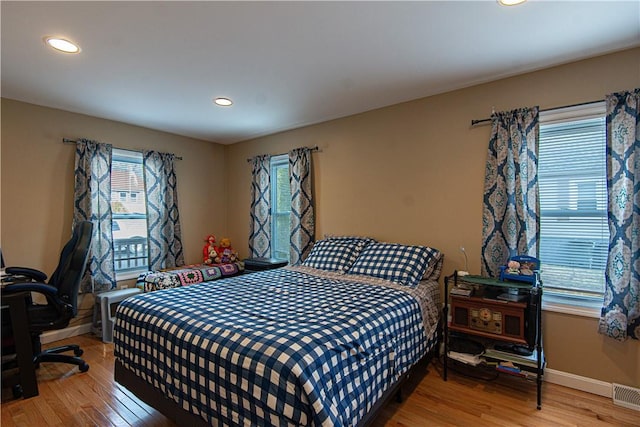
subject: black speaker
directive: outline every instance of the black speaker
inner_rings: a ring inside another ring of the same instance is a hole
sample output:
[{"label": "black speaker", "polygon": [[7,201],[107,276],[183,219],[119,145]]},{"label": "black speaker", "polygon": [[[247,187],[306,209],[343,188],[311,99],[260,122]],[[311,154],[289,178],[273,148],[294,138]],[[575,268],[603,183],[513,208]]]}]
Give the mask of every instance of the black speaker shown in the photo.
[{"label": "black speaker", "polygon": [[524,325],[521,325],[521,318],[516,316],[509,315],[505,315],[504,324],[504,334],[519,337],[521,336],[521,327]]},{"label": "black speaker", "polygon": [[535,293],[534,291],[529,294],[529,302],[526,310],[525,317],[525,339],[527,342],[530,351],[535,347],[537,340],[538,334],[539,332],[537,328],[538,322],[537,323],[538,309],[538,297]]},{"label": "black speaker", "polygon": [[457,307],[457,305],[454,309],[453,318],[453,323],[456,325],[468,327],[469,325],[469,312],[468,308],[464,307]]}]

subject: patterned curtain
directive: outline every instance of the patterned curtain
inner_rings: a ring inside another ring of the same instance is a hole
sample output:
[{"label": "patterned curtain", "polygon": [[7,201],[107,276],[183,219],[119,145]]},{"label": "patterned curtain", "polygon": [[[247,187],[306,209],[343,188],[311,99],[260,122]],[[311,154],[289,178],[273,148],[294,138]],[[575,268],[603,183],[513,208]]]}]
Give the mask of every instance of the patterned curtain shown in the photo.
[{"label": "patterned curtain", "polygon": [[492,129],[486,165],[485,185],[483,209],[482,275],[496,278],[499,274],[499,267],[507,262],[508,258],[515,255],[523,255],[538,256],[539,224],[538,182],[537,177],[539,122],[539,107],[533,107],[492,114]]},{"label": "patterned curtain", "polygon": [[310,251],[314,240],[315,230],[314,212],[312,190],[311,159],[311,149],[304,147],[295,149],[289,152],[289,178],[292,198],[290,220],[291,233],[290,242],[290,265],[299,265],[306,257]]},{"label": "patterned curtain", "polygon": [[94,224],[92,239],[87,266],[80,288],[80,292],[98,292],[116,288],[112,229],[111,194],[111,179],[112,145],[82,139],[76,142],[75,171],[74,209],[73,227],[81,221],[88,220]]},{"label": "patterned curtain", "polygon": [[610,234],[608,261],[605,275],[606,285],[604,303],[599,324],[599,332],[621,341],[629,337],[640,340],[640,88],[635,90],[611,94],[606,97],[607,173],[608,207],[608,219]]},{"label": "patterned curtain", "polygon": [[149,246],[149,269],[156,270],[184,265],[184,260],[179,213],[178,209],[177,182],[174,162],[176,157],[172,154],[149,151],[143,151],[143,165],[147,206],[147,222]]},{"label": "patterned curtain", "polygon": [[251,211],[250,218],[249,251],[250,257],[270,257],[271,251],[270,243],[271,239],[270,175],[270,155],[255,156],[252,161]]}]

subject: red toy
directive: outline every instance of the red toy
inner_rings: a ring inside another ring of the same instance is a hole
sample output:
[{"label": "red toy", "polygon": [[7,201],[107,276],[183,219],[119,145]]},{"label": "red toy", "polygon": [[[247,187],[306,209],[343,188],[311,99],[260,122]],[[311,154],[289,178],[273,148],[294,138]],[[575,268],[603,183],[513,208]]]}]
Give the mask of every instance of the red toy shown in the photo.
[{"label": "red toy", "polygon": [[210,264],[214,263],[214,259],[216,255],[216,245],[215,247],[216,240],[214,235],[208,235],[205,240],[206,244],[203,248],[203,262],[206,264]]}]

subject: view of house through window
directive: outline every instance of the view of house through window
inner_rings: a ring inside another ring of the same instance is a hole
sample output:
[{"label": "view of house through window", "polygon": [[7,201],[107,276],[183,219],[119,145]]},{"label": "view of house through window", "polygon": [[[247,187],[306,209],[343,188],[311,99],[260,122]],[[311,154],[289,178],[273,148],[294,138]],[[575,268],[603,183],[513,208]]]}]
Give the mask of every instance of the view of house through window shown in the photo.
[{"label": "view of house through window", "polygon": [[291,195],[289,179],[289,164],[287,155],[281,155],[272,157],[270,167],[271,189],[271,211],[272,227],[271,248],[272,246],[271,257],[289,260],[290,254],[290,223],[291,201]]},{"label": "view of house through window", "polygon": [[606,129],[604,103],[597,103],[586,106],[543,112],[540,116],[539,161],[538,170],[540,206],[540,244],[541,276],[546,294],[562,296],[565,302],[576,304],[596,299],[601,302],[604,289],[609,236],[607,218],[606,167],[605,147]]},{"label": "view of house through window", "polygon": [[112,226],[114,245],[114,253],[115,269],[117,273],[133,272],[147,269],[148,263],[148,249],[146,211],[146,203],[142,164],[142,153],[123,150],[113,149],[111,202],[112,212]]}]

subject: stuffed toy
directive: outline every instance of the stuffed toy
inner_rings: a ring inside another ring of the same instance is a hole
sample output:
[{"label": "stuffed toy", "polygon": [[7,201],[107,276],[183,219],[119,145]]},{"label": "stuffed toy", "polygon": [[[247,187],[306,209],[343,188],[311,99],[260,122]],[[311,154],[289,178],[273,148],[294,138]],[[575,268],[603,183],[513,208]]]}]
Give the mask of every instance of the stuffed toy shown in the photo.
[{"label": "stuffed toy", "polygon": [[516,274],[516,275],[520,274],[520,263],[517,261],[512,260],[507,263],[508,271],[507,269],[508,274]]},{"label": "stuffed toy", "polygon": [[213,245],[212,244],[209,248],[209,262],[205,263],[207,264],[215,264],[219,263],[219,260],[217,250],[217,246]]},{"label": "stuffed toy", "polygon": [[229,238],[223,238],[220,240],[220,244],[217,248],[217,254],[216,263],[231,263],[235,262],[238,258],[237,252],[232,248],[231,243]]},{"label": "stuffed toy", "polygon": [[208,235],[205,240],[206,244],[203,248],[203,262],[206,264],[211,264],[215,262],[214,259],[217,253],[216,250],[216,240],[214,235]]}]

